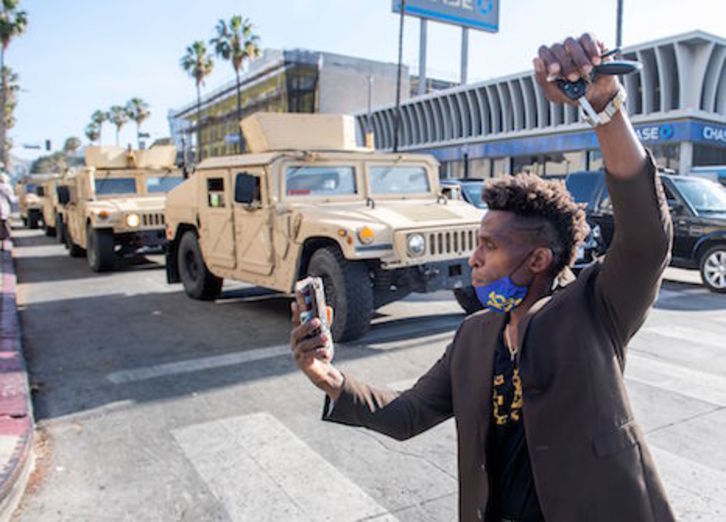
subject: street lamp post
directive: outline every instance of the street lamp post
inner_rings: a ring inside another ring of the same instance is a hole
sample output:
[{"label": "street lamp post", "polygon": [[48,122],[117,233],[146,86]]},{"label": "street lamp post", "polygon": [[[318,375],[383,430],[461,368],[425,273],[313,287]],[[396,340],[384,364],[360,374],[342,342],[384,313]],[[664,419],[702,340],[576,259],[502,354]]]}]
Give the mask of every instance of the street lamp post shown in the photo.
[{"label": "street lamp post", "polygon": [[618,0],[617,3],[616,41],[616,47],[621,49],[622,45],[622,29],[623,7],[623,0]]},{"label": "street lamp post", "polygon": [[374,147],[374,137],[372,125],[371,105],[373,76],[369,74],[367,80],[368,80],[367,91],[367,112],[366,125],[365,144],[366,148],[373,149]]}]

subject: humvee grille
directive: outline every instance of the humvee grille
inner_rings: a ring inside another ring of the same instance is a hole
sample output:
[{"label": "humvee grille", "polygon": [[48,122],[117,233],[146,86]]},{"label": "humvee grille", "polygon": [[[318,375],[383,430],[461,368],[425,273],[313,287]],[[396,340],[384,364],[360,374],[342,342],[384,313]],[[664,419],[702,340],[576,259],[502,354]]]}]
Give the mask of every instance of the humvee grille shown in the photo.
[{"label": "humvee grille", "polygon": [[165,222],[163,213],[143,213],[142,216],[142,226],[164,226]]},{"label": "humvee grille", "polygon": [[428,245],[429,255],[445,255],[453,253],[465,252],[469,252],[475,249],[476,234],[476,230],[455,230],[453,231],[444,231],[429,234],[428,241]]}]

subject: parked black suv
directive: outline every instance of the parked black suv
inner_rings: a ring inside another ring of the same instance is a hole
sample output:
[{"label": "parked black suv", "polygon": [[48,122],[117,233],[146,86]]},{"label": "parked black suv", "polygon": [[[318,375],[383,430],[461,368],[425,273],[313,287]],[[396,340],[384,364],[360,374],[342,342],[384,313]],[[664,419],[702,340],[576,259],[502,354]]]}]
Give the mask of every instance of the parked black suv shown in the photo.
[{"label": "parked black suv", "polygon": [[[697,177],[659,174],[668,202],[674,227],[674,238],[671,265],[682,268],[699,269],[703,283],[710,291],[726,293],[726,189],[714,182]],[[605,245],[609,246],[614,234],[614,220],[612,206],[606,189],[604,171],[574,172],[566,178],[567,187],[577,202],[587,204],[586,210],[589,222],[598,224]]]}]

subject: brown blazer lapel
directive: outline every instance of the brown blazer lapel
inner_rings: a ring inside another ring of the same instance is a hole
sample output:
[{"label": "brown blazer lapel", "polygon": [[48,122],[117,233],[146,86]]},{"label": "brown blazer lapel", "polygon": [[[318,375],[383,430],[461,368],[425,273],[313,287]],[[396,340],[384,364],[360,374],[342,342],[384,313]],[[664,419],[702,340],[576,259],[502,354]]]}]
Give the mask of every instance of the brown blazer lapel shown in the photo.
[{"label": "brown blazer lapel", "polygon": [[476,339],[468,341],[476,344],[470,352],[472,356],[469,362],[469,371],[476,374],[475,384],[471,389],[472,394],[469,398],[473,414],[477,420],[479,435],[483,450],[492,413],[492,387],[494,356],[499,334],[504,326],[505,314],[501,313],[487,312],[486,316],[479,326]]},{"label": "brown blazer lapel", "polygon": [[517,333],[518,345],[516,355],[517,362],[519,365],[522,349],[525,345],[525,337],[527,333],[529,324],[533,316],[547,304],[551,299],[553,295],[548,295],[538,300],[531,306],[523,320],[520,323],[517,328]]}]

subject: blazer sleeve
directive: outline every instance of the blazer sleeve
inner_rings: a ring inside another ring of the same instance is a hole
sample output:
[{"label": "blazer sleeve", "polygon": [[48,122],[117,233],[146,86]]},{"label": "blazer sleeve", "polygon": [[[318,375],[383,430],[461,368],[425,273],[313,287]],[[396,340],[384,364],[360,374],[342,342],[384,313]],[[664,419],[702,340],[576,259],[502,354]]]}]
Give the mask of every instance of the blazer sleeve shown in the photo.
[{"label": "blazer sleeve", "polygon": [[412,388],[403,392],[374,387],[357,380],[353,375],[344,372],[344,383],[342,393],[335,402],[332,411],[328,412],[330,403],[327,396],[324,407],[323,420],[368,428],[399,440],[404,440],[412,437],[451,417],[453,413],[451,392],[450,359],[455,341],[447,347],[444,354],[416,383]]},{"label": "blazer sleeve", "polygon": [[627,343],[643,323],[650,307],[656,299],[663,272],[669,263],[673,236],[671,219],[663,189],[658,177],[653,157],[649,153],[642,173],[625,181],[606,174],[606,181],[615,217],[615,233],[595,282],[595,301],[613,339],[619,361],[624,365]]}]

